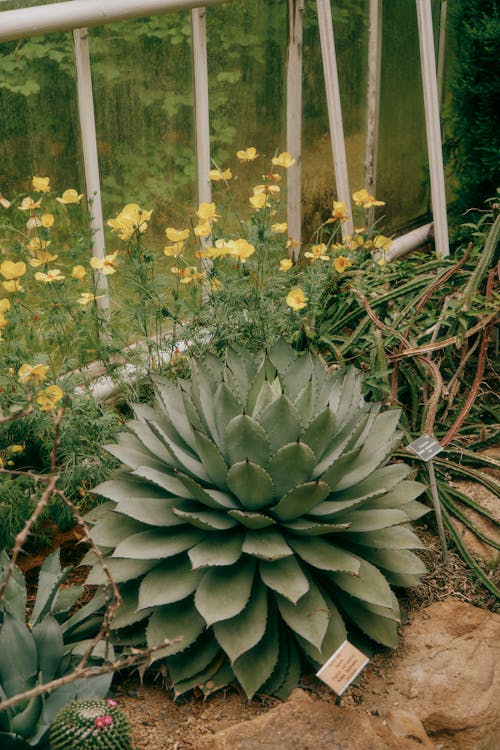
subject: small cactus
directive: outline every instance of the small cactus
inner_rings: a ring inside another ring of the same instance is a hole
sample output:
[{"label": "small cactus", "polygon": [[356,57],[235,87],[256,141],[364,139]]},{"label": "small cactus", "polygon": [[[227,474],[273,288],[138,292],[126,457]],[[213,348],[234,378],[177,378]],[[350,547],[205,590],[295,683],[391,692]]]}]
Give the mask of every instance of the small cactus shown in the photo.
[{"label": "small cactus", "polygon": [[65,707],[57,716],[52,725],[50,732],[50,744],[51,750],[73,750],[77,748],[81,750],[132,750],[129,721],[122,711],[118,710],[116,701],[109,699],[78,700]]}]

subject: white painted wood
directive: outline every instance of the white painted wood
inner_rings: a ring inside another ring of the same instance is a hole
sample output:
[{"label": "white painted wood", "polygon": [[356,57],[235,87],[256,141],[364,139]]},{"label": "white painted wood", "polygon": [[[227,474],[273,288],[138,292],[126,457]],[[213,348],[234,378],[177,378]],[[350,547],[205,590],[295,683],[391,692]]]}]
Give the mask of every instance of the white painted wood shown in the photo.
[{"label": "white painted wood", "polygon": [[437,78],[438,94],[440,110],[442,109],[443,97],[443,90],[444,74],[446,50],[447,32],[447,20],[448,4],[447,0],[441,0],[439,30],[438,56],[437,69]]},{"label": "white painted wood", "polygon": [[[382,0],[370,0],[369,17],[368,62],[367,109],[367,122],[365,160],[365,186],[370,194],[376,195],[376,189],[380,109],[381,66],[382,48]],[[374,218],[374,207],[366,210],[366,220],[368,225],[372,225]]]},{"label": "white painted wood", "polygon": [[330,0],[317,0],[317,11],[321,45],[326,93],[332,149],[338,200],[344,201],[349,215],[349,220],[341,223],[343,237],[353,233],[352,210],[347,165],[338,74],[336,59],[332,18]]},{"label": "white painted wood", "polygon": [[[191,9],[200,5],[200,0],[70,0],[65,2],[13,10],[0,11],[0,42],[35,36],[51,32],[106,24],[114,21],[147,16],[185,9]],[[204,6],[220,4],[226,0],[203,0]]]},{"label": "white painted wood", "polygon": [[433,226],[432,222],[416,228],[394,239],[392,245],[384,254],[386,262],[390,262],[397,259],[405,256],[417,249],[433,238]]},{"label": "white painted wood", "polygon": [[296,247],[290,248],[290,256],[297,259],[300,252],[301,240],[301,223],[302,219],[301,206],[302,191],[301,184],[301,145],[302,123],[302,52],[303,30],[302,17],[304,6],[304,0],[288,0],[288,46],[287,69],[287,150],[296,160],[295,164],[287,170],[287,212],[288,236],[298,243]]},{"label": "white painted wood", "polygon": [[431,6],[431,0],[416,0],[423,89],[431,190],[431,200],[434,223],[436,253],[438,257],[444,257],[449,255],[449,244],[444,170],[443,163],[438,91]]},{"label": "white painted wood", "polygon": [[[105,247],[97,143],[88,37],[87,28],[73,29],[73,43],[76,75],[78,108],[86,184],[87,197],[92,235],[92,254],[98,258],[103,258],[105,254]],[[97,271],[94,275],[98,294],[103,296],[97,300],[98,307],[107,315],[109,311],[109,303],[107,277]]]}]

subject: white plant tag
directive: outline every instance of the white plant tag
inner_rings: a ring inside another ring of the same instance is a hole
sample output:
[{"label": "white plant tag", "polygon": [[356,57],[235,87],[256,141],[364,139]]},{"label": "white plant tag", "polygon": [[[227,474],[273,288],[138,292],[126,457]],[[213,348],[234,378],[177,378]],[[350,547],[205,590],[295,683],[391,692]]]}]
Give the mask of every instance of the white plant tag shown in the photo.
[{"label": "white plant tag", "polygon": [[424,434],[405,447],[426,462],[433,458],[436,455],[443,450],[443,449],[439,442],[433,437],[427,434]]},{"label": "white plant tag", "polygon": [[341,645],[315,675],[324,682],[340,697],[350,684],[359,674],[369,661],[369,658],[346,640]]}]

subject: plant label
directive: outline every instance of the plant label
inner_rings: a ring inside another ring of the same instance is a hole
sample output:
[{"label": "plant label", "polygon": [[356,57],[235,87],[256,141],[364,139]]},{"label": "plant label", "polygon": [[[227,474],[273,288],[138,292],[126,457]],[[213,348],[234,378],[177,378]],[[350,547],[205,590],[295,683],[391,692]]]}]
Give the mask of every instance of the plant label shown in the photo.
[{"label": "plant label", "polygon": [[436,455],[444,449],[437,440],[428,434],[423,434],[423,435],[408,445],[406,448],[426,462],[433,458]]},{"label": "plant label", "polygon": [[340,646],[315,675],[324,682],[340,697],[346,689],[362,670],[369,661],[369,658],[346,640]]}]

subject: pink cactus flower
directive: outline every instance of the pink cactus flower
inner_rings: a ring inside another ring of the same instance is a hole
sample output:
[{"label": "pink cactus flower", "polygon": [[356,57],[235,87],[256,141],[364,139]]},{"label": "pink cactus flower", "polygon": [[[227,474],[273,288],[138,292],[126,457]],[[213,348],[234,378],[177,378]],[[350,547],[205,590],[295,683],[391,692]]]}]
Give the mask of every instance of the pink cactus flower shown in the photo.
[{"label": "pink cactus flower", "polygon": [[97,717],[94,721],[94,725],[98,728],[104,728],[108,726],[112,726],[113,724],[113,720],[112,716],[108,715],[104,715],[104,716]]}]

